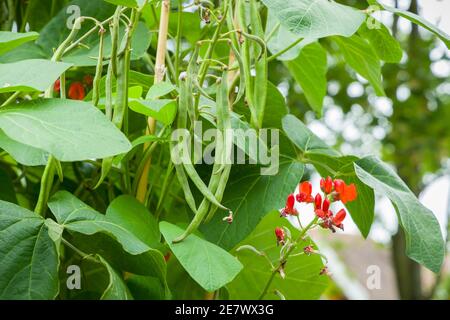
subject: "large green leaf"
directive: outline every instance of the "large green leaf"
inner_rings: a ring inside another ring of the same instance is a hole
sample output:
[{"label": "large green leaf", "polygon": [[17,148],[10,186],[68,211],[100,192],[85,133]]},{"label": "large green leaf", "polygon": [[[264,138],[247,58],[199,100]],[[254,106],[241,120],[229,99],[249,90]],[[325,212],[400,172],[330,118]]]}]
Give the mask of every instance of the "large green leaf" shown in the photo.
[{"label": "large green leaf", "polygon": [[109,283],[107,287],[101,297],[102,300],[129,300],[133,299],[133,298],[121,276],[119,274],[105,259],[98,255],[96,257],[100,262],[100,263],[104,265],[108,273],[109,277]]},{"label": "large green leaf", "polygon": [[54,62],[49,60],[39,59],[31,59],[5,64],[0,64],[0,93],[5,92],[24,91],[22,92],[40,91],[44,91],[54,83],[59,77],[64,72],[71,67],[71,64],[60,62]]},{"label": "large green leaf", "polygon": [[[321,257],[317,255],[297,255],[289,258],[284,269],[286,276],[283,280],[278,273],[269,287],[265,299],[280,299],[273,293],[276,289],[287,299],[318,299],[327,286],[329,281],[327,277],[319,275],[323,265]],[[248,250],[242,250],[237,253],[238,258],[244,265],[244,269],[231,283],[227,285],[230,295],[230,299],[237,299],[241,300],[252,299],[257,299],[261,294],[272,272],[271,266],[267,262],[264,257],[256,255],[255,252]],[[294,239],[298,238],[298,230],[294,229],[285,218],[280,218],[278,211],[274,211],[269,214],[260,222],[256,228],[240,245],[249,245],[265,253],[274,265],[278,265],[280,247],[278,246],[274,232],[274,228],[283,226],[289,228]],[[309,239],[299,243],[298,247],[294,250],[293,254],[301,252],[305,246],[312,244],[311,240]]]},{"label": "large green leaf", "polygon": [[445,245],[439,224],[436,218],[432,212],[421,204],[407,186],[390,167],[375,157],[367,157],[355,162],[355,170],[359,179],[376,191],[387,196],[392,202],[396,209],[401,227],[404,229],[406,237],[406,254],[412,259],[423,265],[434,272],[439,272],[445,255]]},{"label": "large green leaf", "polygon": [[150,247],[155,247],[160,241],[161,236],[156,219],[150,213],[146,207],[132,196],[122,195],[112,201],[107,210],[106,215],[109,220],[117,223],[133,233],[137,238]]},{"label": "large green leaf", "polygon": [[51,299],[55,298],[59,290],[58,269],[59,263],[55,244],[49,236],[48,230],[43,218],[28,210],[8,202],[0,201],[0,299]]},{"label": "large green leaf", "polygon": [[35,32],[19,33],[14,32],[0,31],[0,55],[4,54],[4,53],[13,49],[27,42],[35,40],[39,35],[39,34]]},{"label": "large green leaf", "polygon": [[68,192],[64,191],[60,191],[52,196],[48,203],[48,205],[57,220],[65,229],[83,234],[90,235],[97,233],[104,233],[112,237],[121,244],[124,249],[131,254],[137,255],[146,251],[150,248],[135,236],[128,230],[116,222],[101,214],[88,206],[80,200]]},{"label": "large green leaf", "polygon": [[136,112],[154,118],[159,121],[169,126],[173,121],[176,115],[177,109],[177,104],[175,100],[164,99],[156,100],[130,99],[128,104],[131,109]]},{"label": "large green leaf", "polygon": [[393,7],[379,3],[377,0],[369,0],[368,2],[374,5],[378,5],[383,9],[391,12],[399,16],[409,20],[414,23],[424,28],[433,33],[443,41],[450,50],[450,35],[449,35],[423,18],[418,15],[411,12]]},{"label": "large green leaf", "polygon": [[43,150],[35,148],[31,146],[26,145],[16,141],[10,138],[0,129],[0,147],[7,152],[19,163],[28,166],[35,166],[44,165],[47,163],[49,154]]},{"label": "large green leaf", "polygon": [[348,37],[354,34],[365,19],[365,15],[361,12],[353,8],[339,4],[335,2],[326,0],[261,0],[277,17],[282,26],[286,27],[290,31],[304,38],[321,38],[333,35],[340,35]]},{"label": "large green leaf", "polygon": [[54,99],[39,99],[1,108],[0,113],[0,128],[12,139],[19,142],[48,152],[61,161],[76,161],[97,158],[104,158],[127,152],[131,149],[131,144],[127,139],[97,108],[86,102],[72,100]]},{"label": "large green leaf", "polygon": [[283,160],[280,164],[278,174],[274,175],[261,175],[260,167],[256,166],[238,166],[233,169],[227,186],[225,192],[222,203],[233,211],[233,223],[229,224],[223,221],[223,216],[221,212],[217,212],[211,222],[202,225],[201,229],[208,240],[228,250],[232,248],[253,231],[263,217],[270,211],[284,207],[287,195],[293,192],[303,175],[304,167],[302,163]]},{"label": "large green leaf", "polygon": [[[98,253],[121,268],[134,273],[139,274],[156,276],[165,284],[166,266],[162,254],[157,250],[150,247],[139,239],[145,235],[136,236],[135,234],[138,230],[132,229],[133,223],[129,222],[125,224],[122,214],[110,210],[108,214],[112,214],[112,218],[99,213],[91,208],[71,194],[65,191],[60,191],[50,198],[48,205],[60,225],[69,231],[79,233],[89,237],[80,237],[78,242],[83,251]],[[148,234],[145,239],[149,239]]]},{"label": "large green leaf", "polygon": [[320,116],[322,112],[323,101],[327,90],[327,80],[326,76],[327,70],[327,53],[318,42],[315,42],[306,46],[302,49],[298,58],[290,61],[286,61],[285,64],[294,78],[303,90],[305,96],[312,109]]},{"label": "large green leaf", "polygon": [[402,60],[403,53],[402,49],[399,43],[391,34],[387,27],[380,23],[378,28],[368,28],[367,24],[363,24],[358,32],[361,36],[367,39],[375,50],[380,59],[386,62],[391,63],[398,63]]},{"label": "large green leaf", "polygon": [[303,153],[312,151],[319,152],[333,156],[341,156],[338,152],[331,148],[322,140],[318,137],[306,127],[306,125],[293,115],[286,115],[282,121],[283,126],[283,130],[289,139],[294,143],[296,147],[300,149]]},{"label": "large green leaf", "polygon": [[203,287],[206,291],[211,292],[217,290],[233,280],[242,269],[242,265],[237,259],[221,248],[207,241],[202,239],[193,233],[180,243],[175,244],[171,241],[182,234],[184,230],[170,223],[163,221],[160,225],[161,232],[170,248],[181,264],[193,279]]},{"label": "large green leaf", "polygon": [[338,45],[346,61],[356,72],[369,81],[378,96],[384,96],[385,94],[382,81],[381,66],[379,58],[372,46],[358,35],[355,35],[349,38],[339,37],[334,38]]}]

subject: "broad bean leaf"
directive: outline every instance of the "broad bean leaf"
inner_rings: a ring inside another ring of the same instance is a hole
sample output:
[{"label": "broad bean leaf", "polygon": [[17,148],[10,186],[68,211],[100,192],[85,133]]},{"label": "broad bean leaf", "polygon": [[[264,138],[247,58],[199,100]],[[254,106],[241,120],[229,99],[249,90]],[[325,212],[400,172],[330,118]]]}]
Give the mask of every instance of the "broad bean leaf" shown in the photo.
[{"label": "broad bean leaf", "polygon": [[[137,221],[125,223],[121,213],[114,212],[114,210],[110,210],[109,213],[113,218],[99,213],[68,192],[64,191],[59,191],[50,198],[48,205],[60,225],[69,231],[85,235],[90,237],[81,237],[79,241],[81,250],[99,253],[105,258],[124,269],[133,273],[156,276],[164,283],[165,282],[166,266],[162,254],[157,250],[150,247],[139,238],[145,235],[135,236],[140,231],[133,229],[133,225]],[[147,230],[146,240],[150,239]]]},{"label": "broad bean leaf", "polygon": [[4,53],[13,49],[27,42],[32,41],[38,38],[39,34],[35,32],[20,33],[14,32],[0,31],[0,55],[4,54]]},{"label": "broad bean leaf", "polygon": [[19,163],[28,166],[38,166],[47,164],[49,154],[43,150],[39,149],[33,147],[16,141],[10,138],[0,129],[0,147],[7,152]]},{"label": "broad bean leaf", "polygon": [[446,46],[450,49],[450,35],[449,35],[423,18],[418,15],[408,11],[382,4],[376,0],[369,0],[370,4],[379,6],[383,9],[387,11],[391,12],[412,22],[420,26],[433,33],[444,42]]},{"label": "broad bean leaf", "polygon": [[42,299],[46,300],[55,298],[59,291],[58,269],[59,263],[57,252],[54,243],[50,237],[43,218],[28,210],[8,202],[0,201],[0,294],[0,299]]},{"label": "broad bean leaf", "polygon": [[335,35],[339,35],[347,37],[352,36],[358,29],[365,19],[365,15],[361,12],[351,7],[339,4],[333,1],[323,0],[261,0],[277,17],[282,26],[286,27],[289,31],[304,38],[321,38]]},{"label": "broad bean leaf", "polygon": [[371,45],[358,35],[355,35],[349,38],[341,37],[336,37],[334,38],[338,45],[345,59],[345,62],[359,74],[369,81],[378,96],[384,96],[385,94],[383,86],[382,79],[380,59]]},{"label": "broad bean leaf", "polygon": [[102,300],[132,300],[133,298],[131,294],[124,281],[120,275],[104,258],[99,255],[95,256],[106,269],[108,273],[109,277],[109,283],[107,287],[101,297]]},{"label": "broad bean leaf", "polygon": [[279,169],[277,175],[261,175],[260,167],[248,165],[244,166],[238,166],[232,169],[231,175],[225,191],[222,203],[233,211],[233,223],[229,224],[223,221],[223,211],[218,211],[210,222],[201,226],[200,229],[208,240],[222,247],[227,250],[231,249],[251,233],[265,215],[271,211],[284,207],[287,195],[292,193],[303,175],[304,167],[303,163],[284,160],[279,163]]},{"label": "broad bean leaf", "polygon": [[387,27],[379,21],[379,27],[375,28],[368,28],[367,24],[363,24],[358,32],[362,37],[367,39],[375,50],[379,58],[384,61],[388,63],[398,63],[402,60],[403,53],[402,49],[399,43],[391,34]]},{"label": "broad bean leaf", "polygon": [[153,215],[148,210],[145,206],[133,197],[126,195],[121,195],[112,201],[107,209],[106,216],[110,221],[115,222],[133,233],[137,238],[150,247],[154,247],[159,244],[161,236],[157,222]]},{"label": "broad bean leaf", "polygon": [[400,226],[404,229],[406,237],[406,253],[410,258],[423,265],[435,273],[439,272],[445,255],[445,245],[439,224],[436,218],[432,212],[420,203],[413,193],[394,171],[387,165],[375,157],[365,157],[355,162],[355,170],[357,175],[360,180],[378,192],[387,196],[392,202],[398,214]]},{"label": "broad bean leaf", "polygon": [[[318,299],[326,288],[329,282],[327,277],[320,274],[323,264],[321,257],[317,255],[300,255],[290,257],[284,269],[286,276],[283,280],[278,273],[272,282],[264,299],[280,299],[274,294],[274,290],[280,291],[287,300],[307,299]],[[245,300],[250,299],[257,299],[261,294],[272,272],[272,268],[264,257],[258,255],[254,252],[249,250],[242,250],[236,253],[239,260],[243,263],[244,267],[243,271],[230,283],[227,286],[231,299]],[[273,265],[277,265],[279,258],[279,249],[274,232],[275,227],[284,227],[289,228],[294,239],[298,238],[298,230],[294,229],[285,218],[280,218],[278,211],[273,211],[267,215],[258,225],[252,233],[243,241],[239,245],[249,245],[265,253],[271,261]],[[292,254],[302,252],[304,247],[308,245],[315,246],[311,240],[307,239],[299,244]]]},{"label": "broad bean leaf", "polygon": [[306,46],[300,51],[300,55],[294,60],[284,62],[292,75],[302,89],[307,100],[312,109],[320,116],[322,112],[323,101],[327,91],[327,80],[326,76],[327,70],[327,53],[318,42],[315,42]]},{"label": "broad bean leaf", "polygon": [[153,118],[167,125],[171,124],[175,118],[177,110],[177,104],[175,100],[166,99],[152,100],[134,99],[130,99],[128,104],[131,109],[136,112]]},{"label": "broad bean leaf", "polygon": [[54,62],[49,60],[39,59],[30,59],[12,63],[0,64],[0,93],[5,92],[10,92],[21,91],[25,92],[40,91],[45,91],[48,87],[52,86],[59,77],[63,73],[73,65],[61,62]]},{"label": "broad bean leaf", "polygon": [[10,106],[5,107],[0,110],[0,127],[8,137],[16,141],[45,151],[55,156],[60,161],[76,161],[97,158],[104,158],[127,152],[131,149],[131,144],[123,134],[96,108],[88,103],[80,101],[59,99],[37,99]]},{"label": "broad bean leaf", "polygon": [[318,137],[306,127],[306,125],[293,115],[287,115],[282,119],[283,129],[284,132],[292,143],[304,153],[312,151],[321,152],[328,155],[333,156],[340,156],[339,152],[332,149],[322,140]]},{"label": "broad bean leaf", "polygon": [[170,223],[164,221],[160,223],[160,230],[173,253],[190,276],[207,291],[210,292],[217,290],[233,280],[243,267],[237,259],[221,248],[205,240],[194,234],[189,235],[186,239],[179,243],[174,244],[172,241],[184,232],[184,230]]}]

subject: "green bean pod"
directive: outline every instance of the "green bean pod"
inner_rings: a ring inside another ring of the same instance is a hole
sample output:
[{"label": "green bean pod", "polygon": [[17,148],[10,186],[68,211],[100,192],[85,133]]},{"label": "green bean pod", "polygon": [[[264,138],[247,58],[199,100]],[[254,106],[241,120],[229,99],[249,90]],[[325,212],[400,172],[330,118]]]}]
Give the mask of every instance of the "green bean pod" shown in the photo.
[{"label": "green bean pod", "polygon": [[100,98],[99,93],[99,89],[103,71],[103,65],[104,43],[104,35],[105,31],[103,28],[99,30],[99,53],[97,61],[96,70],[93,82],[93,87],[92,102],[94,106],[97,106]]}]

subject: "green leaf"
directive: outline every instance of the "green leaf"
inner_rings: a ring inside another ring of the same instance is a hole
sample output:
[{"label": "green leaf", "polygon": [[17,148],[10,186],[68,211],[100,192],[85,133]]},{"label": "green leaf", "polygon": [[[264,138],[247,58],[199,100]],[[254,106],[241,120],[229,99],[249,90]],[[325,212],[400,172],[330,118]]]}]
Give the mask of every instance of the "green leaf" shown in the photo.
[{"label": "green leaf", "polygon": [[137,300],[162,300],[170,298],[170,291],[163,286],[161,284],[158,278],[148,276],[144,276],[131,274],[132,275],[127,276],[126,283],[133,297]]},{"label": "green leaf", "polygon": [[[90,237],[81,237],[76,246],[88,253],[100,253],[104,258],[118,266],[122,269],[138,274],[156,276],[165,284],[166,266],[162,254],[157,250],[150,247],[134,234],[137,230],[131,229],[132,223],[130,222],[125,223],[123,218],[119,217],[119,213],[111,211],[113,216],[112,220],[108,215],[101,214],[91,208],[71,194],[65,191],[60,191],[50,198],[48,205],[60,225],[62,225],[66,230],[89,236]],[[144,239],[150,239],[147,234]],[[143,234],[138,237],[144,237]]]},{"label": "green leaf", "polygon": [[367,157],[355,162],[355,170],[359,179],[376,191],[387,196],[392,202],[396,209],[401,227],[404,229],[406,237],[406,253],[410,258],[426,267],[435,273],[439,272],[445,255],[445,246],[439,224],[436,218],[432,212],[421,204],[407,186],[393,170],[380,160],[374,157]]},{"label": "green leaf", "polygon": [[[283,279],[277,274],[269,287],[268,292],[264,299],[280,299],[274,294],[274,290],[280,291],[288,300],[307,299],[318,299],[326,288],[329,282],[327,277],[318,275],[323,267],[322,258],[318,255],[297,255],[289,258],[284,270],[287,278]],[[258,299],[271,275],[272,271],[271,266],[265,258],[256,254],[252,251],[248,250],[242,250],[236,253],[239,260],[243,263],[244,267],[243,271],[227,286],[231,299],[245,300],[252,299],[250,300]],[[265,253],[274,265],[278,264],[280,248],[276,243],[276,238],[274,232],[275,227],[284,227],[289,228],[294,239],[298,238],[298,230],[293,228],[286,219],[280,217],[278,211],[274,211],[269,214],[261,221],[253,232],[242,242],[238,245],[250,245]],[[305,246],[312,244],[312,241],[309,239],[300,243],[293,253],[294,254],[301,252]]]},{"label": "green leaf", "polygon": [[126,195],[122,195],[111,202],[107,210],[106,215],[109,220],[118,224],[134,234],[137,238],[150,247],[155,247],[160,241],[161,236],[156,219],[154,217],[143,204],[131,196]]},{"label": "green leaf", "polygon": [[251,233],[265,215],[271,211],[284,207],[287,195],[292,193],[303,175],[304,167],[303,163],[284,160],[280,162],[278,174],[274,175],[261,175],[260,167],[256,166],[243,166],[233,167],[229,181],[222,201],[223,205],[231,209],[233,213],[233,223],[229,224],[223,221],[223,215],[217,212],[211,222],[201,225],[200,229],[208,240],[228,250],[232,248]]},{"label": "green leaf", "polygon": [[326,76],[327,70],[327,53],[317,41],[304,47],[301,51],[299,57],[294,60],[285,62],[285,64],[294,78],[303,90],[306,98],[312,109],[321,117],[323,102],[327,89],[327,80]]},{"label": "green leaf", "polygon": [[303,38],[321,38],[336,35],[340,35],[348,37],[354,34],[365,19],[365,15],[356,9],[326,0],[261,0],[277,17],[282,26],[286,27],[289,31]]},{"label": "green leaf", "polygon": [[0,93],[5,92],[24,91],[22,92],[43,91],[53,85],[55,81],[59,78],[61,74],[71,67],[71,64],[60,62],[54,62],[49,60],[37,59],[32,59],[4,64],[0,64]]},{"label": "green leaf", "polygon": [[52,212],[55,216],[59,224],[63,225],[65,229],[88,235],[91,235],[99,232],[104,233],[113,238],[122,245],[123,249],[131,254],[136,255],[146,251],[150,248],[135,236],[127,229],[113,220],[104,215],[99,213],[68,192],[66,191],[59,191],[49,199],[48,205]]},{"label": "green leaf", "polygon": [[349,202],[345,205],[351,216],[364,238],[367,238],[371,228],[374,218],[374,205],[375,201],[374,196],[374,191],[360,180],[356,175],[354,167],[354,162],[360,159],[354,156],[333,157],[319,152],[307,152],[304,155],[307,160],[313,164],[316,169],[323,177],[330,176],[334,178],[338,178],[344,180],[348,184],[355,184],[357,191],[357,198],[355,201]]},{"label": "green leaf", "polygon": [[193,279],[207,291],[212,292],[222,287],[234,279],[243,267],[237,259],[221,248],[207,241],[202,239],[196,235],[192,234],[180,243],[174,244],[171,241],[184,232],[184,230],[170,223],[164,221],[160,223],[160,230],[170,248],[181,264]]},{"label": "green leaf", "polygon": [[283,129],[289,140],[293,142],[303,153],[307,152],[312,151],[320,152],[332,156],[341,156],[338,152],[331,148],[322,140],[318,137],[306,127],[306,125],[293,115],[286,115],[282,121],[283,125]]},{"label": "green leaf", "polygon": [[0,31],[0,55],[4,54],[4,53],[13,49],[27,42],[32,41],[38,38],[39,34],[35,32],[19,33],[14,32]]},{"label": "green leaf", "polygon": [[166,95],[177,89],[174,85],[169,82],[159,82],[161,83],[154,84],[149,90],[146,97],[146,100],[154,100]]},{"label": "green leaf", "polygon": [[339,37],[334,38],[338,45],[345,59],[345,62],[349,64],[356,72],[369,81],[378,96],[384,96],[385,94],[382,81],[381,66],[378,56],[372,46],[359,36],[355,35],[349,38]]},{"label": "green leaf", "polygon": [[48,158],[49,154],[43,150],[35,148],[31,146],[26,145],[16,141],[10,138],[0,129],[0,147],[7,152],[19,163],[28,166],[35,166],[46,165]]},{"label": "green leaf", "polygon": [[380,27],[376,28],[368,29],[367,24],[363,24],[358,32],[361,36],[369,41],[371,45],[375,50],[379,58],[384,61],[388,63],[398,63],[402,60],[403,53],[402,49],[399,43],[391,34],[387,27],[379,22],[378,21]]},{"label": "green leaf", "polygon": [[172,254],[169,258],[167,266],[168,270],[167,277],[167,281],[172,295],[172,299],[177,300],[203,300],[205,297],[205,291],[187,272],[176,258]]},{"label": "green leaf", "polygon": [[141,114],[151,117],[167,125],[171,124],[175,118],[177,110],[177,104],[175,100],[164,99],[154,100],[130,99],[129,103],[129,107],[134,111]]},{"label": "green leaf", "polygon": [[110,265],[105,259],[98,255],[95,256],[100,262],[106,268],[109,275],[109,283],[106,289],[102,295],[100,300],[132,300],[133,298],[121,276],[119,275],[117,271],[113,269]]},{"label": "green leaf", "polygon": [[8,202],[0,201],[0,294],[0,299],[42,299],[44,300],[53,299],[57,296],[59,289],[58,271],[59,263],[55,245],[48,233],[48,230],[43,218],[28,210]]},{"label": "green leaf", "polygon": [[96,108],[90,104],[81,101],[57,99],[37,99],[10,106],[5,107],[0,110],[0,128],[12,139],[19,142],[48,152],[61,161],[77,161],[95,158],[104,158],[127,152],[131,149],[131,144],[123,134]]},{"label": "green leaf", "polygon": [[299,42],[287,51],[277,57],[277,60],[286,61],[292,60],[298,57],[302,48],[311,43],[316,41],[318,39],[304,39],[300,36],[291,32],[285,27],[279,23],[277,18],[273,12],[269,9],[268,15],[265,35],[267,43],[267,47],[272,54],[276,54],[281,51],[285,49],[291,45],[295,42]]},{"label": "green leaf", "polygon": [[418,15],[408,11],[389,6],[382,4],[375,0],[369,0],[369,4],[381,6],[380,7],[385,10],[391,12],[412,22],[420,26],[433,33],[444,42],[446,46],[450,49],[450,36],[440,29],[424,19]]}]

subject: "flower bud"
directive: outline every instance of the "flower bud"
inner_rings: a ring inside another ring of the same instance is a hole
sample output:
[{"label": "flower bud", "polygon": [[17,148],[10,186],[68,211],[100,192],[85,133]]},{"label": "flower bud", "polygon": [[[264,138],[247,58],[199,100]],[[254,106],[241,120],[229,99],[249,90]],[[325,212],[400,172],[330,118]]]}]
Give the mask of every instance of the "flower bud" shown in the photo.
[{"label": "flower bud", "polygon": [[318,209],[322,209],[322,198],[320,194],[318,194],[320,193],[316,194],[315,199],[315,208]]}]

